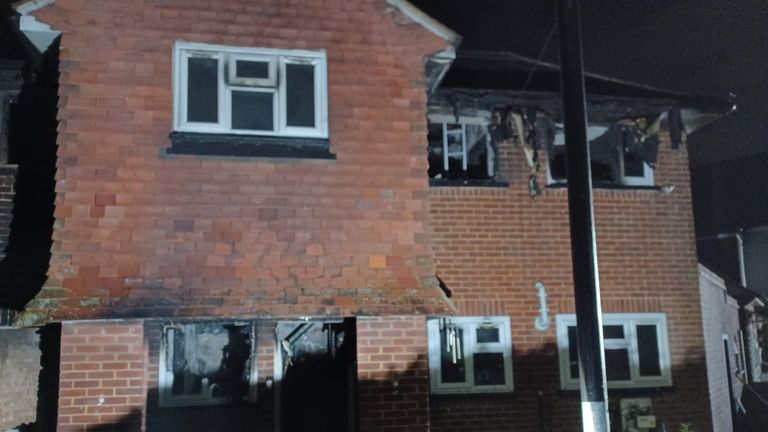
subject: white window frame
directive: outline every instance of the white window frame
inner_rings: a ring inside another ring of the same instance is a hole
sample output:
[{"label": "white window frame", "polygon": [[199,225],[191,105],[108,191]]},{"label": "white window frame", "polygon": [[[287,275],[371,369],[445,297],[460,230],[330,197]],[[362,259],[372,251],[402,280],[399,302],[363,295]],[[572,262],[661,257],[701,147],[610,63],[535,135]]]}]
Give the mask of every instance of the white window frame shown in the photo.
[{"label": "white window frame", "polygon": [[[433,394],[503,393],[513,391],[512,348],[510,318],[505,316],[475,316],[471,317],[459,317],[431,318],[427,320],[429,357],[430,389]],[[462,356],[465,362],[466,381],[462,383],[441,383],[441,341],[442,335],[440,322],[446,319],[453,325],[463,329],[464,338],[462,346]],[[473,353],[499,353],[503,354],[505,380],[505,385],[474,385]],[[477,343],[475,330],[484,323],[491,323],[499,328],[499,342],[493,343]]]},{"label": "white window frame", "polygon": [[[468,163],[469,153],[468,144],[466,138],[466,127],[469,125],[487,127],[488,121],[482,118],[461,118],[458,122],[452,117],[429,115],[429,122],[435,125],[441,125],[442,131],[442,171],[447,172],[449,168],[450,155],[448,149],[448,125],[460,125],[461,147],[461,154],[462,170],[466,172],[469,168]],[[487,154],[487,176],[492,179],[495,176],[497,167],[497,151],[492,145],[490,133],[487,129],[485,135],[485,143]],[[457,133],[455,129],[452,133]]]},{"label": "white window frame", "polygon": [[622,185],[633,186],[654,186],[653,169],[645,162],[643,162],[643,176],[633,176],[625,174],[625,166],[624,155],[625,149],[622,148],[619,156],[620,172],[620,180]]},{"label": "white window frame", "polygon": [[[174,130],[179,132],[212,133],[248,135],[323,138],[328,138],[327,75],[327,57],[325,51],[287,50],[225,46],[178,41],[174,44],[173,61],[173,116]],[[218,123],[191,122],[187,120],[188,57],[203,57],[218,59]],[[287,125],[285,64],[310,64],[314,66],[314,101],[315,127],[299,127]],[[274,131],[232,129],[231,115],[232,91],[247,91],[270,92],[274,94],[273,111],[273,119]],[[249,79],[236,77],[235,64],[237,60],[252,60],[269,62],[270,79]]]},{"label": "white window frame", "polygon": [[[172,395],[174,377],[172,366],[174,352],[172,352],[174,332],[169,330],[179,330],[185,325],[199,324],[199,322],[186,322],[184,323],[163,325],[159,355],[158,376],[159,406],[164,407],[175,407],[230,404],[232,400],[227,397],[215,397],[203,391],[199,394],[189,395]],[[257,402],[257,386],[258,380],[256,363],[255,324],[250,322],[221,322],[221,326],[228,325],[250,326],[251,335],[251,344],[249,380],[248,402]]]},{"label": "white window frame", "polygon": [[[612,380],[607,382],[609,388],[645,388],[666,387],[672,385],[671,366],[666,317],[666,313],[605,313],[603,317],[603,326],[622,326],[624,330],[624,340],[612,339],[605,340],[605,349],[619,349],[626,348],[629,354],[630,380]],[[641,376],[639,370],[639,356],[636,329],[637,325],[652,325],[656,326],[661,376]],[[576,316],[572,314],[562,314],[556,316],[557,330],[557,340],[559,359],[561,390],[577,390],[579,386],[579,379],[571,376],[568,331],[568,327],[576,326]]]},{"label": "white window frame", "polygon": [[[612,184],[627,186],[654,186],[653,168],[645,162],[643,162],[644,172],[644,176],[631,176],[625,175],[624,158],[624,150],[622,145],[619,151],[622,152],[618,155],[619,161],[619,181]],[[587,138],[588,142],[599,137],[609,129],[606,125],[593,124],[587,126]],[[557,124],[553,146],[565,147],[564,131],[562,130],[563,124]],[[551,174],[550,163],[550,158],[548,154],[547,161],[547,185],[567,184],[567,180],[563,179],[562,180],[553,178]]]}]

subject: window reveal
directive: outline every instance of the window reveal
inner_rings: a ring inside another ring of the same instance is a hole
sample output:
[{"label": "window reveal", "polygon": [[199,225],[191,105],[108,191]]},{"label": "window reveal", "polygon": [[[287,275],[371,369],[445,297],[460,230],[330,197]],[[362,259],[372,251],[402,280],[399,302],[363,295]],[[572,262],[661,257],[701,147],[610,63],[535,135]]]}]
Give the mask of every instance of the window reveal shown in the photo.
[{"label": "window reveal", "polygon": [[327,138],[327,100],[326,57],[324,52],[314,51],[278,50],[222,46],[177,42],[175,48],[175,93],[175,131],[185,132],[320,138]]},{"label": "window reveal", "polygon": [[489,180],[494,178],[495,173],[496,153],[486,126],[477,124],[455,123],[430,123],[428,131],[429,153],[429,177],[436,179],[463,180]]},{"label": "window reveal", "polygon": [[455,317],[428,319],[430,380],[432,393],[481,393],[508,392],[513,390],[509,317]]},{"label": "window reveal", "polygon": [[[587,136],[590,146],[592,181],[597,184],[612,184],[632,186],[653,186],[653,170],[649,160],[655,161],[658,142],[657,138],[644,136],[634,127],[618,124],[609,126],[599,125],[589,125],[587,131]],[[555,128],[554,139],[548,150],[548,160],[549,164],[548,177],[548,184],[564,183],[566,179],[566,153],[564,133],[562,124],[557,124]],[[643,145],[637,144],[642,140]]]},{"label": "window reveal", "polygon": [[245,323],[190,323],[164,326],[160,359],[159,388],[161,406],[177,406],[219,404],[239,400],[255,400],[255,365],[253,365],[254,334],[253,325]]},{"label": "window reveal", "polygon": [[[666,331],[666,319],[664,314],[650,314],[604,314],[603,326],[604,350],[606,365],[606,377],[610,388],[631,388],[669,386],[671,382],[669,352]],[[561,384],[564,389],[578,389],[579,377],[577,338],[575,315],[558,315],[557,320],[558,342],[560,357]]]}]

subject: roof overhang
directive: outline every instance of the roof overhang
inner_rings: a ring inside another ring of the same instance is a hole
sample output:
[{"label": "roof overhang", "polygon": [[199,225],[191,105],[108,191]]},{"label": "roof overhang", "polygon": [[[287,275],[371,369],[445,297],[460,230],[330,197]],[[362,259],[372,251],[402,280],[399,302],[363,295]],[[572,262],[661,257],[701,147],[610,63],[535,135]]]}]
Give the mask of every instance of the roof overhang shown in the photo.
[{"label": "roof overhang", "polygon": [[408,1],[406,0],[387,0],[387,3],[407,17],[412,21],[420,25],[433,34],[445,40],[455,47],[461,42],[461,36],[438,21],[431,17]]},{"label": "roof overhang", "polygon": [[434,93],[439,86],[456,57],[456,50],[462,39],[460,35],[428,15],[407,0],[387,0],[388,5],[402,14],[409,22],[417,24],[436,36],[448,42],[448,46],[444,49],[427,56],[425,68],[426,72],[426,80],[429,94]]}]

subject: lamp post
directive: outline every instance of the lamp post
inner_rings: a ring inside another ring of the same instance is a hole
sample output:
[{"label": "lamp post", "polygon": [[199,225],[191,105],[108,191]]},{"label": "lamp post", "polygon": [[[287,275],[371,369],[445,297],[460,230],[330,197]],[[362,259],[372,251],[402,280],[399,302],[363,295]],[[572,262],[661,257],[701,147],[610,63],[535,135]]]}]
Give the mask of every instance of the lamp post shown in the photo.
[{"label": "lamp post", "polygon": [[594,224],[589,146],[587,140],[587,121],[578,0],[558,0],[558,17],[564,126],[565,130],[568,192],[573,274],[577,324],[582,422],[584,432],[609,432],[609,423],[603,345],[602,322]]}]

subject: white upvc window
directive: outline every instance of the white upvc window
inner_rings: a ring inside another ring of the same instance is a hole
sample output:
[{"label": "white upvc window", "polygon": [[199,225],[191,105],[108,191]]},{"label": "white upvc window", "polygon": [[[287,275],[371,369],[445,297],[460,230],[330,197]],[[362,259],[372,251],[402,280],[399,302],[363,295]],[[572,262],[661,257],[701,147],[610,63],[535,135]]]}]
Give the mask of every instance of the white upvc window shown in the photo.
[{"label": "white upvc window", "polygon": [[459,180],[489,180],[494,178],[496,167],[496,152],[486,125],[482,119],[465,119],[460,123],[435,121],[431,116],[428,131],[428,144],[429,176],[436,179]]},{"label": "white upvc window", "polygon": [[[607,383],[609,388],[628,388],[661,387],[672,385],[670,357],[667,333],[666,313],[608,313],[603,315],[603,328]],[[579,372],[576,321],[575,314],[557,315],[557,339],[559,356],[561,389],[579,389]]]},{"label": "white upvc window", "polygon": [[224,404],[239,400],[256,401],[257,380],[255,363],[254,328],[252,323],[240,322],[198,322],[196,323],[172,324],[164,326],[159,356],[159,398],[160,406],[168,407]]},{"label": "white upvc window", "polygon": [[512,350],[509,317],[481,317],[468,317],[432,318],[427,320],[429,349],[430,388],[432,393],[438,394],[511,392],[513,388],[512,373]]},{"label": "white upvc window", "polygon": [[[614,160],[617,166],[608,166],[597,153],[595,148],[591,146],[591,166],[593,183],[611,184],[629,186],[654,186],[653,168],[636,155],[618,143],[613,147],[612,154],[609,158]],[[566,151],[563,124],[556,124],[554,138],[551,151],[548,158],[547,184],[561,184],[566,182]],[[608,126],[592,124],[587,127],[587,139],[589,143],[605,134],[608,130]]]},{"label": "white upvc window", "polygon": [[212,45],[177,41],[174,48],[174,130],[180,132],[212,133],[317,138],[328,138],[327,101],[327,61],[325,51],[283,50]]}]

